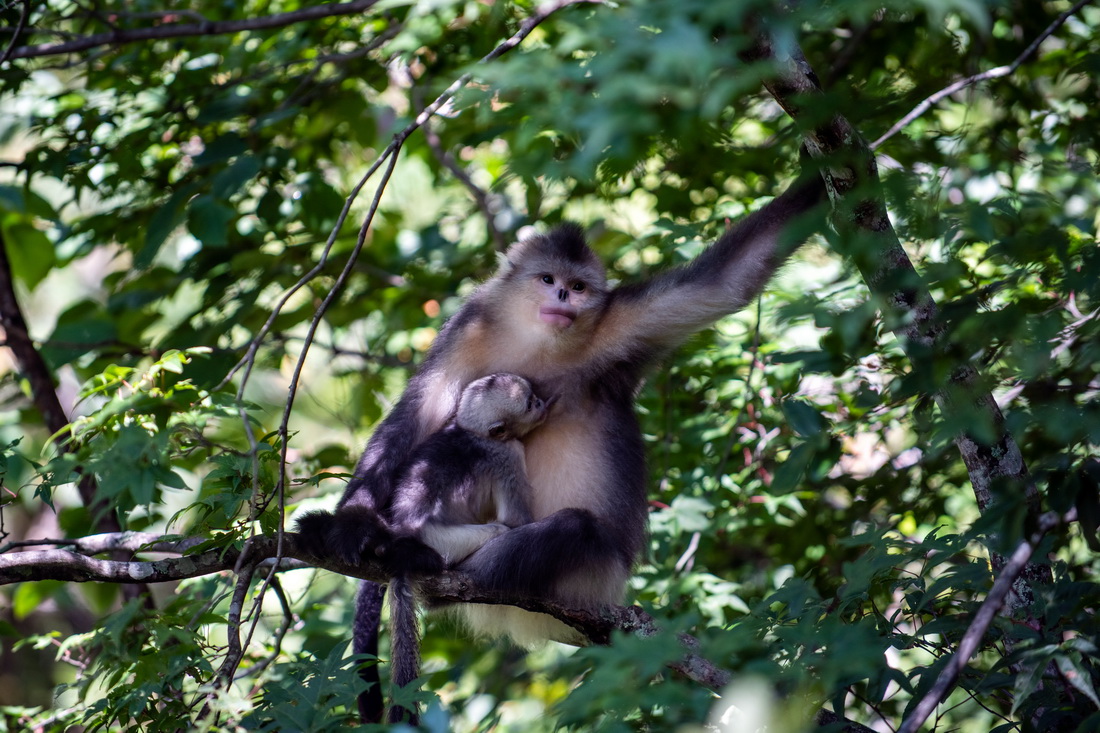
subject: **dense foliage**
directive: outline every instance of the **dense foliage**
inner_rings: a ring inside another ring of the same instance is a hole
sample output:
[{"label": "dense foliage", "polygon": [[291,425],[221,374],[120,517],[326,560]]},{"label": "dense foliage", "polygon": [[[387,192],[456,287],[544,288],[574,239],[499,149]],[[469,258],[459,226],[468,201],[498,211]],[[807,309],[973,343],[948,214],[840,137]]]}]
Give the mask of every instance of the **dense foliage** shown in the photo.
[{"label": "dense foliage", "polygon": [[[179,9],[138,2],[0,2],[0,231],[23,316],[73,427],[56,435],[20,356],[0,349],[0,552],[16,553],[15,540],[85,536],[121,528],[205,540],[193,553],[280,531],[300,510],[333,505],[369,431],[385,413],[445,319],[496,264],[496,252],[523,227],[579,220],[618,280],[637,279],[690,258],[731,221],[784,188],[799,166],[800,131],[839,113],[872,141],[926,97],[965,76],[1012,64],[1070,3],[1022,0],[796,4],[695,0],[570,4],[539,23],[519,48],[479,62],[539,10],[533,3],[444,0],[349,4],[363,9],[229,32],[221,24],[310,9],[297,0],[197,1]],[[802,248],[758,303],[689,342],[638,396],[652,477],[649,551],[637,569],[630,600],[650,610],[665,631],[653,639],[619,635],[610,646],[521,651],[465,639],[439,618],[426,623],[423,725],[436,729],[670,729],[722,719],[734,730],[800,731],[822,705],[877,730],[895,729],[948,663],[994,580],[990,562],[1033,534],[1038,511],[1077,512],[1045,535],[1035,557],[1050,563],[1053,582],[996,620],[938,717],[938,730],[1096,730],[1100,725],[1097,665],[1100,269],[1097,241],[1100,151],[1100,8],[1085,6],[1069,17],[1011,74],[995,74],[940,100],[877,148],[883,189],[896,233],[939,306],[937,348],[918,350],[896,338],[893,305],[861,275],[875,242],[845,235],[843,222]],[[0,590],[0,728],[335,730],[349,724],[358,683],[347,648],[354,581],[320,570],[259,573],[243,601],[244,658],[231,685],[218,672],[232,646],[233,573],[149,586],[27,581]],[[1030,507],[1019,481],[993,481],[994,501],[980,511],[955,436],[999,441],[998,426],[971,403],[992,392],[1039,494]],[[826,93],[802,105],[796,123],[761,86],[774,69],[745,55],[763,30],[786,52],[800,45]],[[664,667],[682,655],[678,632],[695,635],[702,656],[735,674],[723,698]],[[934,401],[964,364],[978,368],[977,385],[945,409]],[[466,73],[473,80],[409,136],[418,112]],[[99,35],[102,43],[63,54],[35,47]],[[345,201],[374,163],[383,162],[359,196]],[[11,308],[2,317],[13,347]]]}]

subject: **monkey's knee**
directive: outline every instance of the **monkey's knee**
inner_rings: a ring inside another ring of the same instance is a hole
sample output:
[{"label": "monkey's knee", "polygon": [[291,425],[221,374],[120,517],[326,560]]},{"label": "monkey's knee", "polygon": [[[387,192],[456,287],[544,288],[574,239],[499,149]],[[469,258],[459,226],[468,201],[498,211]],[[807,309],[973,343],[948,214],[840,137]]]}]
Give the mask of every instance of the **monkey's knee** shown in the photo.
[{"label": "monkey's knee", "polygon": [[593,513],[587,510],[578,508],[565,508],[551,516],[555,531],[571,538],[588,544],[599,541],[603,534],[601,526]]}]

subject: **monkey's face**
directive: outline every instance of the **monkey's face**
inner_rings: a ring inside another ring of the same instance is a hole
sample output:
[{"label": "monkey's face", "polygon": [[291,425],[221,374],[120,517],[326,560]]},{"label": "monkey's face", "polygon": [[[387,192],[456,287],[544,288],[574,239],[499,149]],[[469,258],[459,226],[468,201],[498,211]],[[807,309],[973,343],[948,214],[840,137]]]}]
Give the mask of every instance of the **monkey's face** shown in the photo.
[{"label": "monkey's face", "polygon": [[590,298],[588,285],[581,277],[545,272],[536,276],[534,286],[539,294],[538,318],[556,329],[567,329],[571,327],[588,304]]},{"label": "monkey's face", "polygon": [[535,237],[513,246],[508,253],[509,268],[506,277],[515,299],[512,305],[521,309],[513,313],[523,321],[556,336],[570,334],[570,339],[587,331],[606,300],[606,276],[599,260],[581,240],[561,239],[569,231],[540,237]]}]

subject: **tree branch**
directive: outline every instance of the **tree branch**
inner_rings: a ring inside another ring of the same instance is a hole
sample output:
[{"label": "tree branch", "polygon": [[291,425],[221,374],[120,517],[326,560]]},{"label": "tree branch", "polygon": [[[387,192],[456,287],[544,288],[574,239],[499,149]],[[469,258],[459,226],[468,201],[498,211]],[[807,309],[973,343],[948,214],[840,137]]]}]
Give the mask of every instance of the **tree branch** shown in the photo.
[{"label": "tree branch", "polygon": [[[846,240],[862,242],[867,246],[850,252],[873,294],[883,302],[886,320],[912,364],[921,364],[933,354],[945,354],[944,330],[937,320],[937,305],[902,247],[889,220],[874,155],[855,127],[839,115],[802,132],[810,155],[825,162],[824,174],[838,213],[833,219]],[[1020,452],[992,395],[981,387],[978,372],[968,362],[956,365],[947,383],[934,396],[942,412],[949,415],[967,409],[980,416],[996,437],[990,443],[965,430],[954,437],[967,469],[980,510],[984,512],[993,500],[992,485],[1003,479],[1023,489],[1032,520],[1038,518],[1038,496]],[[780,70],[764,86],[797,124],[803,118],[802,101],[823,96],[814,71],[796,46],[781,57],[764,36],[748,55],[755,60],[772,60]],[[1052,583],[1051,569],[1047,563],[1033,562],[1026,567],[1014,589],[1012,608],[1026,608],[1033,602],[1032,586]],[[993,565],[998,571],[1004,567],[1005,559],[993,552]]]},{"label": "tree branch", "polygon": [[0,547],[0,555],[14,549],[37,546],[65,546],[82,555],[93,555],[117,551],[134,552],[183,553],[205,541],[197,538],[173,538],[150,532],[124,531],[106,533],[73,539],[46,539],[15,541]]},{"label": "tree branch", "polygon": [[68,433],[69,420],[62,407],[55,391],[51,372],[30,337],[25,319],[14,289],[14,278],[7,252],[7,241],[0,230],[0,324],[4,329],[6,338],[5,345],[11,349],[23,375],[29,383],[32,401],[61,450],[65,450],[64,441]]},{"label": "tree branch", "polygon": [[1027,538],[1021,541],[1008,560],[964,635],[957,650],[940,674],[932,689],[923,697],[899,729],[897,733],[915,733],[923,723],[954,687],[962,671],[977,650],[989,627],[1004,604],[1008,595],[1017,579],[1027,566],[1034,551],[1045,535],[1059,524],[1076,522],[1077,512],[1074,508],[1064,516],[1051,511],[1040,517],[1038,528]]},{"label": "tree branch", "polygon": [[[256,536],[245,543],[246,550],[231,547],[154,561],[131,561],[99,560],[68,550],[40,550],[0,554],[0,585],[43,580],[74,582],[148,583],[171,582],[220,572],[239,571],[230,617],[238,624],[248,581],[254,573],[268,570],[278,556],[278,570],[319,568],[351,577],[387,584],[389,577],[377,562],[348,567],[334,558],[315,558],[297,547],[295,533],[285,533],[285,546],[280,550],[276,537]],[[525,610],[550,615],[582,633],[593,644],[609,644],[614,631],[649,638],[661,631],[653,618],[638,606],[605,606],[597,611],[568,608],[549,601],[480,590],[469,575],[453,570],[417,580],[419,595],[429,599],[451,603],[479,603],[512,605]],[[196,538],[162,538],[143,533],[124,532],[69,540],[50,540],[45,542],[101,551],[138,547],[155,552],[186,549],[202,541]],[[701,656],[699,641],[686,634],[678,635],[686,654],[668,667],[710,690],[720,691],[732,681],[730,673]],[[824,709],[816,717],[820,726],[842,723],[847,733],[872,733],[869,729]],[[239,658],[239,640],[234,648],[231,637],[240,630],[230,630],[230,657]],[[235,666],[224,662],[218,676],[230,676]],[[284,599],[284,614],[289,615]]]},{"label": "tree branch", "polygon": [[[390,579],[380,565],[368,562],[357,566],[346,565],[333,558],[315,558],[297,547],[295,534],[286,532],[284,547],[280,550],[277,539],[269,536],[253,537],[245,543],[246,550],[230,547],[167,559],[122,561],[97,559],[66,549],[22,551],[0,555],[0,585],[31,581],[54,580],[69,582],[147,583],[172,582],[236,569],[251,577],[253,570],[271,567],[263,562],[281,556],[277,569],[284,570],[315,567],[348,576],[386,584]],[[505,604],[553,616],[579,631],[595,644],[607,644],[615,630],[647,637],[658,633],[654,619],[637,607],[608,606],[597,612],[565,607],[548,601],[480,590],[466,573],[449,571],[437,576],[421,578],[417,583],[419,591],[425,597],[446,602]],[[167,538],[157,541],[141,533],[117,533],[57,542],[102,552],[123,547],[143,547],[148,551],[158,552],[195,546],[200,540]],[[686,676],[713,689],[719,689],[729,682],[729,675],[697,655],[690,654],[674,668]],[[689,651],[697,648],[697,642],[684,636]],[[247,583],[239,583],[233,599],[238,599]]]},{"label": "tree branch", "polygon": [[436,159],[446,168],[467,188],[486,221],[486,226],[495,247],[499,252],[506,251],[508,244],[508,239],[496,224],[496,218],[488,193],[480,188],[472,178],[462,167],[450,152],[444,149],[440,138],[430,124],[426,122],[423,128],[426,142]]},{"label": "tree branch", "polygon": [[351,15],[365,11],[377,4],[380,0],[354,0],[346,3],[327,3],[299,10],[240,20],[173,24],[168,24],[147,28],[118,30],[86,36],[61,42],[16,47],[10,54],[11,59],[40,57],[74,53],[105,45],[120,45],[134,42],[193,36],[205,36],[231,34],[245,31],[273,29],[329,17]]},{"label": "tree branch", "polygon": [[18,41],[25,27],[30,14],[31,4],[31,0],[23,0],[23,6],[20,17],[15,28],[10,41],[4,52],[0,57],[0,66],[10,60],[15,50],[15,45]]},{"label": "tree branch", "polygon": [[[32,401],[53,437],[54,443],[61,452],[71,452],[72,447],[69,443],[69,420],[59,400],[54,386],[52,373],[31,338],[22,310],[15,292],[14,276],[7,253],[7,242],[0,231],[0,325],[4,330],[6,338],[5,345],[11,349],[20,370],[29,383]],[[83,504],[95,513],[95,483],[91,476],[84,475],[78,483],[78,488]],[[102,529],[113,531],[119,528],[113,517],[109,514],[101,523]]]},{"label": "tree branch", "polygon": [[1015,72],[1027,58],[1036,52],[1041,43],[1058,29],[1073,15],[1093,0],[1079,0],[1076,4],[1061,14],[1010,64],[997,67],[959,80],[924,99],[869,146],[873,149],[878,148],[881,144],[902,130],[910,123],[943,99],[973,84],[1009,75]]}]

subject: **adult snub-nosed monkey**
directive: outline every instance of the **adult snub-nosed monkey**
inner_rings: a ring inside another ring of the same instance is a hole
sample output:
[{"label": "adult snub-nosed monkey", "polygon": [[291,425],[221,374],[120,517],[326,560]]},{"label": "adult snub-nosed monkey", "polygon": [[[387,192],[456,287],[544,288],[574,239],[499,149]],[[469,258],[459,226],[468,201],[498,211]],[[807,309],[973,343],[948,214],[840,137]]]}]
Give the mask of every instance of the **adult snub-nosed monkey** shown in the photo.
[{"label": "adult snub-nosed monkey", "polygon": [[[466,384],[501,371],[526,377],[537,393],[558,397],[545,421],[523,438],[533,521],[493,537],[456,566],[487,589],[544,597],[575,608],[618,603],[644,542],[647,509],[642,438],[632,402],[645,373],[689,336],[751,302],[797,242],[791,233],[807,231],[797,220],[824,200],[824,185],[817,175],[808,175],[761,209],[744,218],[693,261],[643,282],[609,288],[604,268],[577,226],[565,225],[511,246],[498,273],[476,290],[443,329],[397,405],[374,432],[334,515],[316,515],[302,530],[308,543],[353,564],[372,549],[371,528],[392,502],[396,477],[417,446],[447,423]],[[475,633],[508,634],[522,644],[542,639],[575,640],[576,632],[552,618],[507,606],[467,605],[459,610]],[[383,588],[367,581],[360,589],[354,638],[356,652],[375,654]],[[365,720],[380,720],[383,705],[377,683],[360,698],[360,710]],[[376,667],[363,668],[365,679],[377,681]]]}]

